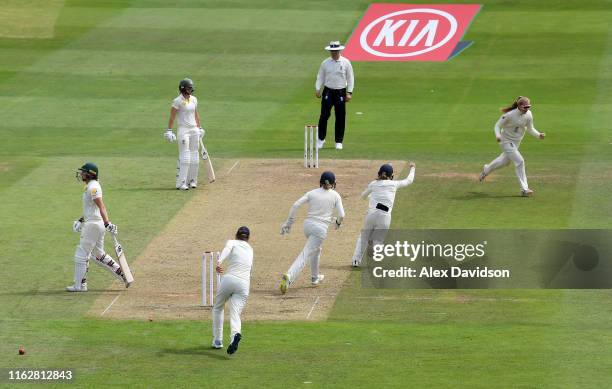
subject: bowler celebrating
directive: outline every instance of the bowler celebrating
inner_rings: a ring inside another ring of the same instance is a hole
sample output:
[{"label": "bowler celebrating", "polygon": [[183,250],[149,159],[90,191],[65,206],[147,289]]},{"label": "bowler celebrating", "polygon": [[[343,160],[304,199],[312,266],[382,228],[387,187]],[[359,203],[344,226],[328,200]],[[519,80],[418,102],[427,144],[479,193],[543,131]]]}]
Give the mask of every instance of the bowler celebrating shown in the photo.
[{"label": "bowler celebrating", "polygon": [[240,314],[246,304],[249,293],[250,280],[253,258],[253,251],[248,242],[250,235],[250,230],[245,225],[236,230],[235,240],[228,240],[221,254],[215,270],[223,275],[216,295],[213,310],[213,340],[212,347],[218,349],[223,348],[223,331],[224,309],[226,301],[230,300],[230,326],[231,330],[230,343],[226,353],[231,354],[236,353],[240,340],[242,339]]},{"label": "bowler celebrating", "polygon": [[405,187],[409,185],[414,181],[415,171],[415,164],[410,161],[410,171],[406,179],[398,181],[393,181],[393,167],[389,164],[385,164],[381,166],[378,172],[378,178],[374,181],[370,182],[366,189],[361,195],[363,199],[370,197],[368,210],[365,218],[364,225],[357,241],[352,261],[352,267],[359,267],[370,240],[375,244],[382,244],[384,240],[384,236],[390,225],[391,221],[391,213],[393,206],[397,189]]},{"label": "bowler celebrating", "polygon": [[479,178],[481,182],[492,172],[507,165],[511,162],[514,164],[516,173],[521,189],[521,195],[526,197],[532,195],[534,191],[529,189],[525,169],[525,163],[523,158],[519,151],[519,147],[526,131],[536,138],[545,139],[545,133],[541,133],[536,130],[533,125],[533,117],[530,110],[531,106],[530,101],[527,97],[519,96],[511,106],[502,109],[503,114],[495,125],[494,129],[496,138],[501,147],[502,152],[498,157],[488,164],[485,164]]},{"label": "bowler celebrating", "polygon": [[[324,280],[324,275],[319,273],[319,261],[323,243],[327,235],[328,228],[331,223],[335,224],[336,229],[339,228],[345,215],[340,195],[334,190],[336,186],[335,175],[329,171],[325,171],[320,178],[320,187],[308,192],[294,203],[286,221],[281,227],[281,235],[288,234],[294,222],[297,211],[301,205],[308,203],[308,214],[304,222],[303,227],[307,240],[304,248],[292,264],[287,273],[282,276],[280,287],[281,293],[285,294],[290,284],[294,282],[306,263],[310,263],[311,271],[311,282],[314,287]],[[333,220],[334,212],[338,216]]]}]

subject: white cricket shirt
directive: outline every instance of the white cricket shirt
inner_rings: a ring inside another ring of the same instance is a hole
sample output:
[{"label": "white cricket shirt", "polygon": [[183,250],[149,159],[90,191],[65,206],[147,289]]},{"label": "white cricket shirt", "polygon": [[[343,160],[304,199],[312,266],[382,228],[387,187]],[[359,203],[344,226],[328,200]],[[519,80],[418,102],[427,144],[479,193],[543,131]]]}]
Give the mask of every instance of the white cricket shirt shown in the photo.
[{"label": "white cricket shirt", "polygon": [[393,207],[397,189],[408,186],[414,181],[415,169],[416,168],[412,167],[407,178],[403,180],[375,180],[369,183],[368,187],[366,189],[362,194],[362,198],[366,198],[370,195],[369,205],[369,209],[376,209],[376,205],[379,203],[384,205],[389,208],[389,213],[391,213]]},{"label": "white cricket shirt", "polygon": [[253,260],[253,250],[247,241],[240,240],[228,240],[222,252],[218,263],[225,266],[223,275],[231,275],[250,282],[250,277]]},{"label": "white cricket shirt", "polygon": [[197,107],[198,101],[195,96],[190,96],[186,100],[181,93],[172,101],[172,107],[178,111],[176,117],[177,127],[197,127],[196,119],[195,118],[195,114]]},{"label": "white cricket shirt", "polygon": [[83,200],[83,216],[86,221],[102,221],[101,213],[97,205],[95,204],[94,199],[101,198],[102,196],[102,190],[101,186],[97,180],[90,180],[87,184],[82,198]]},{"label": "white cricket shirt", "polygon": [[518,108],[515,109],[503,114],[497,122],[494,129],[496,137],[500,137],[502,143],[513,142],[519,145],[522,140],[526,131],[535,137],[539,137],[540,133],[533,127],[533,118],[530,110],[523,114]]},{"label": "white cricket shirt", "polygon": [[341,89],[346,88],[349,93],[353,93],[354,83],[354,75],[352,66],[349,60],[341,56],[337,61],[332,59],[331,57],[324,60],[321,64],[317,77],[315,87],[317,91],[321,90],[323,85],[331,89]]},{"label": "white cricket shirt", "polygon": [[309,204],[308,213],[306,219],[309,219],[325,223],[329,225],[332,221],[332,216],[336,210],[338,218],[341,222],[345,215],[341,198],[339,194],[335,190],[331,189],[327,190],[322,188],[318,188],[308,192],[294,203],[290,211],[289,218],[290,222],[294,221],[297,210],[302,204],[307,203]]}]

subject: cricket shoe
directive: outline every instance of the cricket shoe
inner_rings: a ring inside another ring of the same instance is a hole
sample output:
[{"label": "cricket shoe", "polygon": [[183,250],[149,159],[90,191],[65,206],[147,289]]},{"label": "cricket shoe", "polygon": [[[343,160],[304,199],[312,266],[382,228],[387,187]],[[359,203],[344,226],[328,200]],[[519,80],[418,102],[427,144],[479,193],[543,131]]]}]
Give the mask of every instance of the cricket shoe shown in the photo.
[{"label": "cricket shoe", "polygon": [[335,147],[337,151],[338,150],[342,150],[343,148],[343,144],[341,143],[336,143]]},{"label": "cricket shoe", "polygon": [[220,340],[213,340],[212,344],[212,348],[217,349],[222,349],[223,347],[222,341]]},{"label": "cricket shoe", "polygon": [[280,285],[280,290],[282,294],[285,294],[287,291],[289,284],[290,284],[288,275],[286,274],[285,273],[282,277]]},{"label": "cricket shoe", "polygon": [[227,352],[229,355],[233,354],[237,351],[239,343],[240,342],[242,337],[240,333],[236,333],[232,341],[228,347]]},{"label": "cricket shoe", "polygon": [[323,281],[325,277],[323,274],[319,274],[316,278],[314,277],[312,277],[312,282],[310,283],[314,286],[318,286]]},{"label": "cricket shoe", "polygon": [[179,187],[177,187],[177,190],[181,190],[185,191],[190,189],[189,188],[186,184],[184,184]]},{"label": "cricket shoe", "polygon": [[534,192],[533,190],[529,189],[523,189],[525,190],[521,190],[521,196],[524,197],[529,197],[533,196]]},{"label": "cricket shoe", "polygon": [[322,149],[324,145],[325,141],[326,140],[323,140],[317,139],[316,144],[317,149]]},{"label": "cricket shoe", "polygon": [[486,172],[485,174],[485,170],[487,166],[486,163],[483,167],[483,171],[480,174],[479,178],[479,182],[483,182],[487,176]]},{"label": "cricket shoe", "polygon": [[75,285],[71,285],[66,287],[66,291],[71,292],[88,292],[87,283],[85,283],[81,285],[81,288],[76,288]]},{"label": "cricket shoe", "polygon": [[360,267],[360,261],[354,260],[352,262],[352,267],[354,267],[355,268]]},{"label": "cricket shoe", "polygon": [[191,181],[189,185],[189,188],[193,189],[197,188],[197,183],[195,181]]}]

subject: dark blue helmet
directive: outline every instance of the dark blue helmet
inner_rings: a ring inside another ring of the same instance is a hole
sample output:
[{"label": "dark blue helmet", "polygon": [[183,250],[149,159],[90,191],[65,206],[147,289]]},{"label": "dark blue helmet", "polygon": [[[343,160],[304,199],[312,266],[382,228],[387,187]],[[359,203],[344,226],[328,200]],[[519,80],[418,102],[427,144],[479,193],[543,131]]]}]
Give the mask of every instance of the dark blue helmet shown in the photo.
[{"label": "dark blue helmet", "polygon": [[242,240],[248,240],[250,236],[250,232],[249,228],[245,226],[240,226],[242,227],[239,227],[236,233],[236,238]]},{"label": "dark blue helmet", "polygon": [[320,178],[320,186],[327,184],[327,185],[331,185],[335,187],[336,181],[334,173],[330,171],[326,171],[324,172],[323,172]]},{"label": "dark blue helmet", "polygon": [[392,178],[393,176],[393,167],[389,164],[383,164],[380,168],[378,172],[378,175],[381,177]]}]

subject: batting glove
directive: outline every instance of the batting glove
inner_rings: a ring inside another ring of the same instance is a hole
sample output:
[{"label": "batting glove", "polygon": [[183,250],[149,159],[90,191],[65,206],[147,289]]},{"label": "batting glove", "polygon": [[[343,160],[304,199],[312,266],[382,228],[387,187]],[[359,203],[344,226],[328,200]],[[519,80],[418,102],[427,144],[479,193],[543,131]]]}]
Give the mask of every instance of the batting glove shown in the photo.
[{"label": "batting glove", "polygon": [[117,234],[118,230],[118,229],[117,225],[115,225],[110,222],[109,222],[105,224],[105,229],[109,232],[114,235]]},{"label": "batting glove", "polygon": [[74,221],[73,224],[73,232],[78,233],[80,233],[82,229],[82,227],[84,220],[85,219],[81,218],[79,219]]},{"label": "batting glove", "polygon": [[198,136],[201,138],[203,138],[205,134],[205,130],[204,129],[200,127],[199,129],[198,127]]},{"label": "batting glove", "polygon": [[281,227],[281,232],[280,230],[281,235],[289,234],[291,229],[291,224],[290,224],[286,222]]},{"label": "batting glove", "polygon": [[170,142],[175,142],[177,138],[176,137],[176,136],[171,129],[167,129],[163,134],[164,138]]}]

